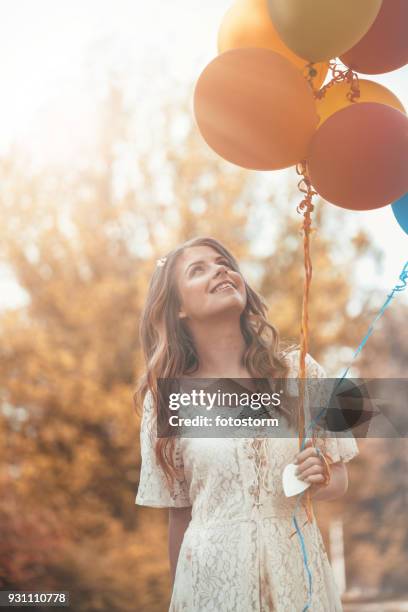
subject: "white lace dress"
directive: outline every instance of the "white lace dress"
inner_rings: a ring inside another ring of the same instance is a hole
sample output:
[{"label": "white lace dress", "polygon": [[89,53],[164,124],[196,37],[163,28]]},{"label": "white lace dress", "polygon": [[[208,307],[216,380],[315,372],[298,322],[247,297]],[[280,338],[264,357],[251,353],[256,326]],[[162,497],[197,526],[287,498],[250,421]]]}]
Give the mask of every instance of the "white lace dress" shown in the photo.
[{"label": "white lace dress", "polygon": [[[184,470],[184,480],[176,481],[173,490],[169,490],[165,476],[155,460],[154,445],[156,438],[155,418],[149,393],[144,405],[141,427],[142,468],[135,503],[155,507],[192,507],[192,519],[185,533],[179,554],[169,612],[301,612],[308,599],[308,580],[297,535],[290,536],[294,531],[292,517],[297,497],[286,498],[282,488],[282,473],[285,466],[293,460],[298,451],[298,439],[257,438],[177,438],[175,461]],[[342,612],[342,607],[317,523],[313,521],[302,528],[312,576],[311,612]],[[333,437],[318,441],[319,446],[330,454],[334,461],[348,461],[359,453],[354,437]],[[307,377],[326,377],[324,370],[311,356],[307,355]],[[298,375],[298,351],[289,356],[291,365],[290,378]],[[299,527],[307,520],[302,506],[297,513]]]}]

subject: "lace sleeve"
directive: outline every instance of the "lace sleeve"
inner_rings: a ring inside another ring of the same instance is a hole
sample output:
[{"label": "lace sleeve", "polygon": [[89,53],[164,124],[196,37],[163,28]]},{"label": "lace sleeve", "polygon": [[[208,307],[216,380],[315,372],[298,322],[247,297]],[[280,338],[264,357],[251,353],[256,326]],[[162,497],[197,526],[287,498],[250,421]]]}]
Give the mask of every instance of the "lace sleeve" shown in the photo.
[{"label": "lace sleeve", "polygon": [[[350,431],[340,432],[323,431],[320,428],[316,442],[316,446],[326,453],[328,453],[334,462],[340,462],[338,461],[348,462],[358,454],[359,450],[355,439]],[[309,354],[306,354],[306,372],[307,378],[327,378],[327,374],[321,365]],[[291,370],[289,376],[292,377],[298,376],[299,350],[295,350],[286,357],[289,362]],[[318,405],[325,405],[328,399],[327,394],[327,390],[322,387],[321,391],[317,390],[317,393],[321,395]]]},{"label": "lace sleeve", "polygon": [[[144,401],[140,433],[140,444],[142,461],[138,488],[135,503],[139,505],[154,507],[186,507],[191,506],[186,478],[179,480],[175,479],[174,485],[170,487],[162,467],[157,462],[155,452],[155,446],[157,438],[157,422],[153,404],[153,398],[149,390]],[[184,476],[182,455],[180,444],[180,438],[175,438],[174,464],[179,469]]]}]

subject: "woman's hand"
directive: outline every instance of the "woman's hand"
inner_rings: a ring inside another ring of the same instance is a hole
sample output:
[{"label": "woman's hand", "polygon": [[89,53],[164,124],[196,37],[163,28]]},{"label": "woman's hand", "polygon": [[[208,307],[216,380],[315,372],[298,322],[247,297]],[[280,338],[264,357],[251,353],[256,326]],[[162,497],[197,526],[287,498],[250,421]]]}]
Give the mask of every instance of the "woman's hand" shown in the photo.
[{"label": "woman's hand", "polygon": [[325,472],[324,461],[319,456],[314,447],[309,443],[305,449],[297,454],[294,463],[298,466],[296,475],[299,479],[312,484],[309,488],[310,494],[314,499],[322,501],[328,501],[342,496],[347,491],[348,485],[348,477],[346,465],[341,460],[330,465],[331,474],[329,483],[325,485]]},{"label": "woman's hand", "polygon": [[323,487],[325,487],[325,464],[314,447],[309,442],[309,446],[302,451],[298,453],[294,462],[298,466],[295,475],[301,480],[309,483],[312,485],[309,489],[312,494],[316,492]]}]

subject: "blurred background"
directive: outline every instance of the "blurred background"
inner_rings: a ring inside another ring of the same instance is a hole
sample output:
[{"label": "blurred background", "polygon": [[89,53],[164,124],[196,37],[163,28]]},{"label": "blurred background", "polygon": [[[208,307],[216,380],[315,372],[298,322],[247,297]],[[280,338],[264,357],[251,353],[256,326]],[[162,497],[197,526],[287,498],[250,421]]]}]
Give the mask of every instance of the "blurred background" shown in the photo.
[{"label": "blurred background", "polygon": [[[138,338],[139,318],[155,261],[184,239],[209,234],[223,241],[238,258],[249,281],[269,301],[269,317],[284,339],[299,340],[303,274],[301,219],[295,208],[301,199],[294,168],[269,174],[242,170],[218,158],[202,141],[192,116],[192,88],[202,69],[216,54],[216,32],[229,0],[150,0],[146,3],[123,0],[60,0],[4,0],[0,5],[0,45],[2,85],[0,100],[0,584],[2,590],[69,590],[75,611],[167,611],[171,586],[167,556],[167,511],[134,506],[140,466],[139,418],[132,401],[136,380],[143,367]],[[336,502],[316,504],[321,528],[346,610],[407,610],[408,504],[406,439],[359,440],[360,455],[349,464],[350,487],[346,497]],[[312,245],[313,275],[310,305],[311,353],[333,378],[341,374],[407,261],[407,239],[388,208],[365,212],[346,211],[317,199],[313,215],[315,231]],[[408,370],[408,296],[401,292],[384,315],[350,373],[362,377],[405,377]],[[388,85],[408,108],[407,68],[374,79]]]}]

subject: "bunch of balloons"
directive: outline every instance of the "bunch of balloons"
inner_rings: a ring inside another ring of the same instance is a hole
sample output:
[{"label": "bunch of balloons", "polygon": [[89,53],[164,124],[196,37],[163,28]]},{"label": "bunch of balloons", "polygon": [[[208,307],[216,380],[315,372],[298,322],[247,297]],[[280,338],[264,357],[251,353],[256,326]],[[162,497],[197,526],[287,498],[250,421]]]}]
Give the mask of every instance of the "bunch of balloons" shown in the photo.
[{"label": "bunch of balloons", "polygon": [[[394,213],[402,228],[408,233],[408,118],[402,104],[391,91],[372,80],[360,78],[357,73],[372,75],[396,70],[408,63],[408,0],[236,0],[222,20],[218,38],[219,55],[205,67],[196,84],[194,95],[194,113],[203,138],[213,150],[227,160],[244,168],[256,170],[277,170],[301,163],[313,189],[329,202],[343,208],[358,211],[375,209],[392,204]],[[323,86],[329,69],[333,77]],[[344,65],[340,70],[338,57]]]}]

